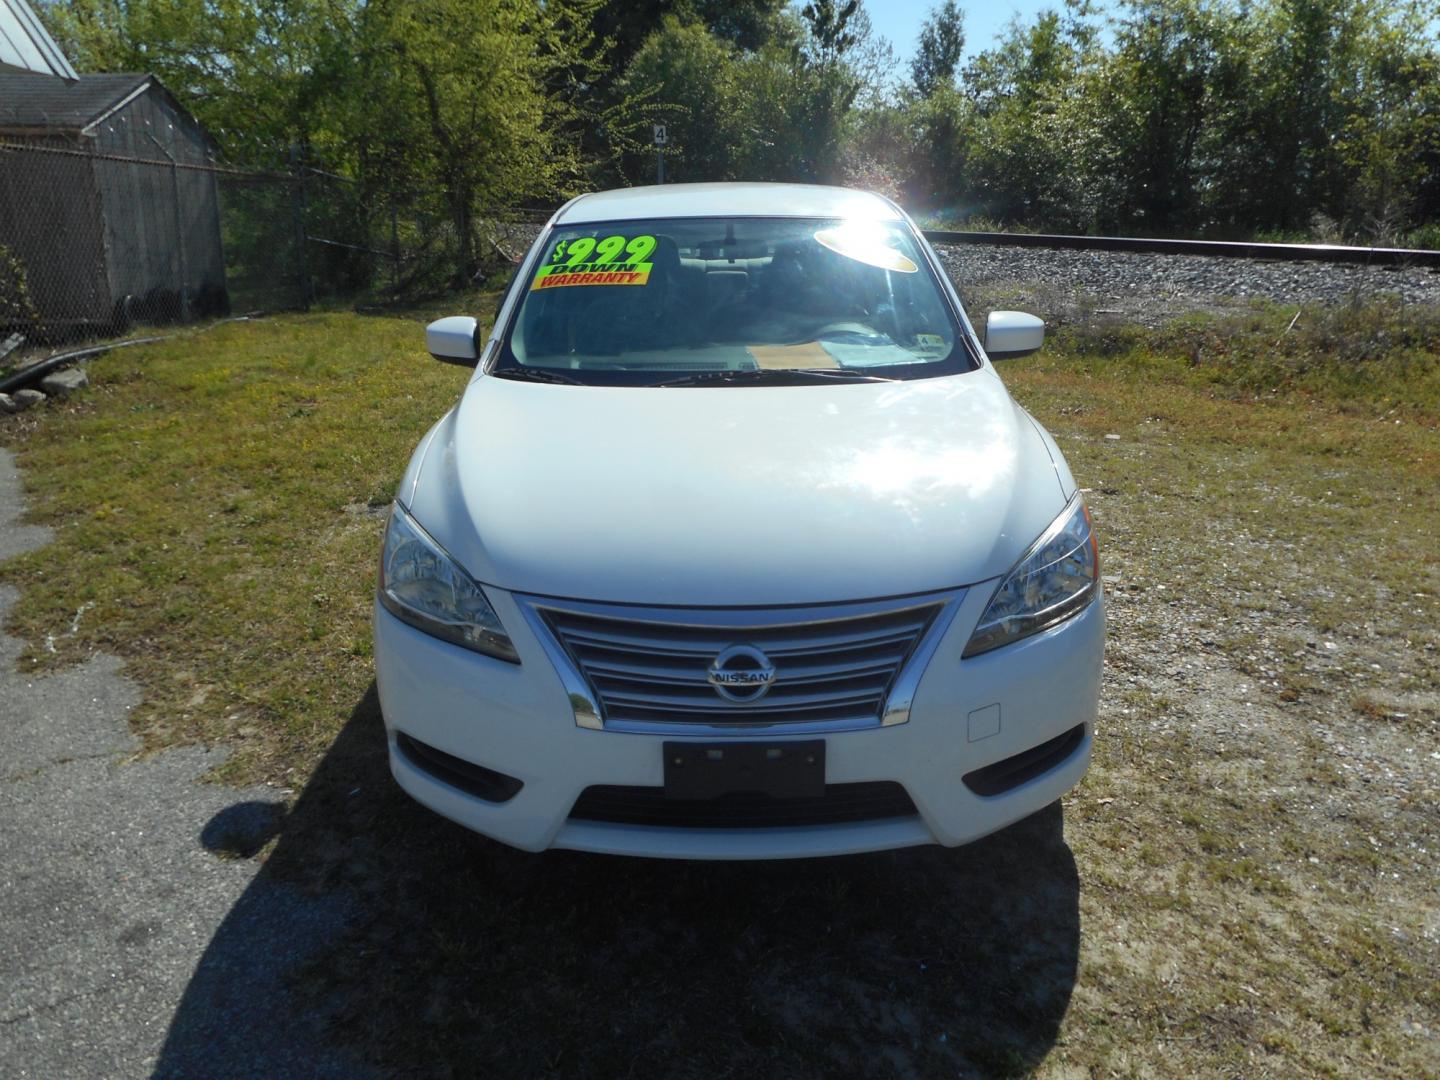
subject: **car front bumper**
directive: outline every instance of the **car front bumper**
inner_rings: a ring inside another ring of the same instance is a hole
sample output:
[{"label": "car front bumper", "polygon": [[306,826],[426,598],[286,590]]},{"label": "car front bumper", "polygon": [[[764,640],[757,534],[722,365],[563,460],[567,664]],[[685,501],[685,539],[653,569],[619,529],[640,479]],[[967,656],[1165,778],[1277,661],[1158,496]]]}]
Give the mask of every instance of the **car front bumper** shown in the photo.
[{"label": "car front bumper", "polygon": [[[671,827],[611,823],[570,817],[580,793],[594,784],[659,788],[663,783],[662,741],[686,739],[683,728],[667,736],[580,728],[559,675],[511,595],[486,589],[521,658],[519,665],[485,657],[422,634],[376,604],[374,622],[377,681],[387,731],[392,772],[402,788],[427,807],[480,833],[529,851],[559,848],[642,856],[719,859],[759,859],[845,854],[933,843],[953,846],[973,841],[1043,808],[1077,783],[1088,768],[1098,699],[1105,619],[1101,597],[1072,619],[1039,635],[964,661],[959,657],[992,591],[989,584],[968,590],[920,680],[906,724],[824,734],[827,784],[894,781],[906,789],[917,810],[912,816],[839,824],[755,828]],[[447,781],[396,744],[401,733],[441,752],[519,780],[524,786],[505,802],[487,801]],[[977,770],[1012,758],[1078,728],[1083,733],[1064,757],[1000,794],[978,795],[961,779]],[[751,736],[768,744],[821,737],[812,732],[777,733],[774,729]]]}]

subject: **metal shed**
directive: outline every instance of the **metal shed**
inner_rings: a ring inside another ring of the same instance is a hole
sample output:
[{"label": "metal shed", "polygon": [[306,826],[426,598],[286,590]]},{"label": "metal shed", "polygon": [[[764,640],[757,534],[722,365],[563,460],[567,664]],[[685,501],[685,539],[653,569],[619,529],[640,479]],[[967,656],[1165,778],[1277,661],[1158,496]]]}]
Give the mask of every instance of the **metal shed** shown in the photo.
[{"label": "metal shed", "polygon": [[0,72],[0,246],[19,267],[42,334],[48,337],[73,336],[138,320],[164,321],[222,312],[228,307],[212,139],[153,76],[141,74],[83,75],[71,83],[44,75]]}]

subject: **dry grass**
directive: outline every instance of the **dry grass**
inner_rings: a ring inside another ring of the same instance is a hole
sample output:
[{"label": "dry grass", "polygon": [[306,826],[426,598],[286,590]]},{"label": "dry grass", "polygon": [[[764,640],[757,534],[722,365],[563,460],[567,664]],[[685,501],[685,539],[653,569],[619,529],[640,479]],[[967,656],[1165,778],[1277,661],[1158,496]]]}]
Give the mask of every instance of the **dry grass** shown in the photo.
[{"label": "dry grass", "polygon": [[[1368,360],[1320,350],[1271,353],[1271,374],[1261,378],[1233,358],[1261,354],[1280,318],[1275,315],[1122,341],[1078,335],[1047,356],[1006,369],[1011,390],[1051,428],[1086,487],[1102,538],[1112,620],[1102,734],[1092,775],[1067,805],[1068,837],[1080,868],[1082,925],[1095,928],[1064,1029],[1076,1035],[1047,1060],[1127,1072],[1432,1075],[1436,1072],[1440,929],[1434,914],[1440,835],[1435,770],[1440,744],[1440,561],[1432,535],[1440,514],[1440,440],[1436,434],[1433,345],[1401,341],[1411,367],[1377,349],[1371,371],[1329,370]],[[1228,353],[1207,368],[1196,341]]]},{"label": "dry grass", "polygon": [[442,823],[399,796],[385,777],[366,630],[378,517],[412,444],[460,388],[464,373],[426,360],[415,322],[332,314],[221,328],[193,343],[127,351],[95,364],[93,393],[0,431],[20,455],[36,519],[57,528],[54,546],[0,567],[25,593],[13,620],[38,668],[103,650],[120,654],[147,692],[136,722],[152,746],[201,737],[238,745],[232,776],[308,779],[261,877],[359,897],[364,917],[304,968],[297,988],[365,1056],[417,1074],[590,1075],[1440,1075],[1440,817],[1435,776],[1440,755],[1440,443],[1431,314],[1358,309],[1286,328],[1293,312],[1258,312],[1151,333],[1068,331],[1039,356],[1002,367],[1011,390],[1055,435],[1089,496],[1101,536],[1112,630],[1095,768],[1064,805],[973,847],[763,867],[668,864],[511,852]]}]

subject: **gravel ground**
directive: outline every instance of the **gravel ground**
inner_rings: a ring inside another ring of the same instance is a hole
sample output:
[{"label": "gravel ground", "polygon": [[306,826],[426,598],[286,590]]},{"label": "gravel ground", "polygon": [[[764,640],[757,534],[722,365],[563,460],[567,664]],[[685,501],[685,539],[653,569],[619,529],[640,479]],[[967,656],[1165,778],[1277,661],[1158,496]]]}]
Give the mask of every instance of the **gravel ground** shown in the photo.
[{"label": "gravel ground", "polygon": [[1288,304],[1337,304],[1389,294],[1409,303],[1440,304],[1440,272],[1423,268],[1389,268],[1317,262],[1294,262],[1206,257],[948,244],[935,247],[973,314],[988,301],[1030,302],[1046,318],[1080,322],[1100,314],[1151,325],[1188,312],[1232,309],[1259,300]]}]

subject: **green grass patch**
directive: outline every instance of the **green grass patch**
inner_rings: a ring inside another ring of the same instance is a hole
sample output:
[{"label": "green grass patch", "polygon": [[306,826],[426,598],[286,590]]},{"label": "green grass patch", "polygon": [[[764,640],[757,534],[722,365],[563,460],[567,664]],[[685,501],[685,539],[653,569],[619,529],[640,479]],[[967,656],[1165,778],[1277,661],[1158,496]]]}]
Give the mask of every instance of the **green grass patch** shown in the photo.
[{"label": "green grass patch", "polygon": [[1291,405],[1298,396],[1352,414],[1434,420],[1440,413],[1440,309],[1393,302],[1292,308],[1261,306],[1229,316],[1197,315],[1177,319],[1158,331],[1127,325],[1069,328],[1062,332],[1055,352],[1084,371],[1112,373],[1123,370],[1123,379],[1174,384],[1241,397],[1284,396]]},{"label": "green grass patch", "polygon": [[56,527],[57,544],[0,565],[0,579],[24,588],[10,628],[30,642],[21,664],[42,671],[101,650],[119,654],[146,691],[134,724],[151,747],[195,739],[236,740],[239,752],[229,767],[236,778],[303,774],[372,679],[368,618],[382,517],[411,449],[465,386],[467,371],[433,362],[424,349],[421,321],[334,313],[225,324],[159,344],[109,353],[92,364],[93,391],[5,426],[3,438],[18,454],[29,492],[31,520]]}]

